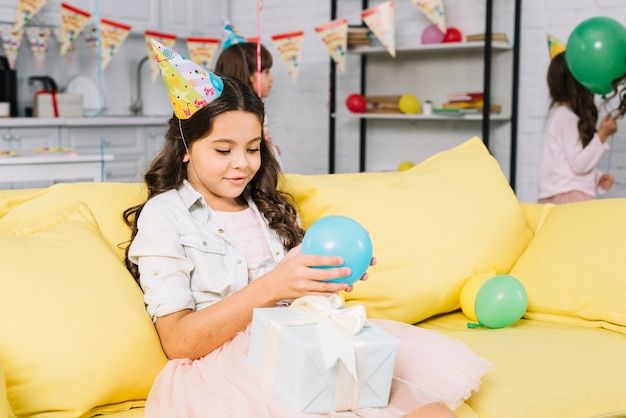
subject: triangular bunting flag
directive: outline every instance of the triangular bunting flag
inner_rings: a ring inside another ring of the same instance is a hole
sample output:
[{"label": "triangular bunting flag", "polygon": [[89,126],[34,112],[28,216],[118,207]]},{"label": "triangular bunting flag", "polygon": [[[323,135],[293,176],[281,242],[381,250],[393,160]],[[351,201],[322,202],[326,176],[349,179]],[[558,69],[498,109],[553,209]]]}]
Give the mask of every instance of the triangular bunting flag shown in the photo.
[{"label": "triangular bunting flag", "polygon": [[13,32],[17,32],[19,29],[23,28],[26,23],[31,20],[36,13],[49,1],[47,0],[19,0],[17,6],[16,12],[16,16],[13,28]]},{"label": "triangular bunting flag", "polygon": [[101,49],[101,69],[104,70],[108,65],[113,57],[129,34],[131,29],[131,26],[116,22],[107,19],[101,18],[100,23]]},{"label": "triangular bunting flag", "polygon": [[89,48],[94,55],[94,57],[97,57],[98,38],[97,31],[97,26],[93,23],[88,23],[83,30],[84,38],[87,43]]},{"label": "triangular bunting flag", "polygon": [[447,32],[447,28],[445,20],[445,12],[443,2],[443,0],[412,0],[420,9],[424,14],[432,23],[436,24],[440,31],[445,34]]},{"label": "triangular bunting flag", "polygon": [[547,40],[550,57],[550,59],[552,59],[557,55],[564,51],[565,51],[565,45],[551,35],[551,34],[547,33]]},{"label": "triangular bunting flag", "polygon": [[92,15],[89,12],[79,9],[65,3],[61,3],[61,16],[62,20],[61,31],[59,40],[61,44],[60,50],[60,54],[64,56],[73,49],[76,40]]},{"label": "triangular bunting flag", "polygon": [[396,54],[395,45],[395,33],[394,10],[394,6],[393,1],[390,0],[377,6],[361,12],[361,18],[369,28],[373,32],[389,53],[394,58]]},{"label": "triangular bunting flag", "polygon": [[341,73],[345,73],[345,63],[347,48],[348,20],[345,18],[332,21],[324,25],[315,27],[315,31],[325,44],[332,58],[338,66]]},{"label": "triangular bunting flag", "polygon": [[219,45],[220,40],[217,38],[190,37],[186,38],[187,47],[191,60],[202,66],[208,70],[211,65],[214,55]]},{"label": "triangular bunting flag", "polygon": [[298,31],[289,33],[274,35],[270,37],[278,50],[283,61],[287,67],[287,69],[293,83],[296,83],[301,52],[301,48],[304,31]]},{"label": "triangular bunting flag", "polygon": [[167,48],[172,49],[175,43],[178,35],[159,32],[148,30],[147,29],[144,33],[146,45],[148,52],[148,60],[150,67],[151,80],[153,82],[157,80],[160,74],[160,70],[157,62],[155,58],[156,54],[154,49],[152,45],[152,39],[156,40]]},{"label": "triangular bunting flag", "polygon": [[3,25],[0,25],[0,36],[2,39],[2,43],[10,68],[13,69],[15,68],[15,64],[20,46],[23,38],[23,29],[18,30],[17,32],[13,32],[13,25],[7,24]]},{"label": "triangular bunting flag", "polygon": [[35,58],[38,67],[43,68],[45,62],[45,58],[51,33],[51,28],[35,27],[26,27],[25,30],[26,36],[30,46],[31,51]]}]

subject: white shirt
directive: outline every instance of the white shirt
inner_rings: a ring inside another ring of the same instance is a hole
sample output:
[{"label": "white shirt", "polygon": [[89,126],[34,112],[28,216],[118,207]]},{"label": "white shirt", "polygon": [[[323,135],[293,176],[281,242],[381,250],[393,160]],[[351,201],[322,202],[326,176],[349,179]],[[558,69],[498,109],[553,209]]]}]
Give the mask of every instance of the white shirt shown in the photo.
[{"label": "white shirt", "polygon": [[[138,232],[129,249],[129,259],[139,266],[141,286],[143,290],[147,311],[153,319],[185,309],[199,310],[231,295],[248,284],[248,268],[244,255],[237,249],[231,236],[201,195],[186,181],[178,190],[170,190],[154,197],[145,204],[138,219]],[[260,262],[256,270],[257,277],[271,270],[286,254],[277,234],[271,230],[253,202],[249,200],[248,205],[257,215],[272,257]]]},{"label": "white shirt", "polygon": [[578,130],[578,117],[568,106],[559,106],[554,109],[548,122],[548,126],[544,139],[539,181],[539,191],[538,195],[540,199],[554,196],[561,193],[577,190],[592,196],[605,191],[597,186],[599,178],[602,173],[595,168],[601,157],[609,148],[608,143],[602,143],[596,133],[588,145],[583,149]]}]

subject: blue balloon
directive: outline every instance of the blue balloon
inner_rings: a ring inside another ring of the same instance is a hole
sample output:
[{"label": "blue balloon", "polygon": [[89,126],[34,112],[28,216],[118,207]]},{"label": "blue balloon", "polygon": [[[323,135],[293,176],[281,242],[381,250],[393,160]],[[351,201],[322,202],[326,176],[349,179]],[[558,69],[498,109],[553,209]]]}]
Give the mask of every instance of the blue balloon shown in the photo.
[{"label": "blue balloon", "polygon": [[[341,256],[345,262],[341,265],[351,268],[350,276],[333,279],[328,281],[352,284],[361,278],[370,265],[373,252],[371,239],[366,229],[361,226],[358,222],[345,216],[334,215],[321,218],[314,222],[306,232],[302,242],[301,253],[305,254],[320,255]],[[318,268],[334,268],[337,266],[321,266]]]}]

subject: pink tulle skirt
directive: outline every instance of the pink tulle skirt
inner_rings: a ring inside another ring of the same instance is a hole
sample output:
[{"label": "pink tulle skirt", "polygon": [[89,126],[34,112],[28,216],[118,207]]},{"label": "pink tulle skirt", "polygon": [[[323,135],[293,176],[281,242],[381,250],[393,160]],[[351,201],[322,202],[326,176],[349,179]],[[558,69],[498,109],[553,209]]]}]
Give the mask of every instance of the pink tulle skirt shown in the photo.
[{"label": "pink tulle skirt", "polygon": [[332,413],[324,415],[304,414],[285,405],[274,391],[272,387],[247,359],[249,340],[249,328],[237,334],[235,338],[203,358],[197,360],[179,359],[169,361],[154,382],[146,404],[145,416],[166,418],[235,417],[273,418],[316,417],[384,417],[395,418],[403,416],[420,407],[430,403],[442,402],[453,411],[479,387],[481,377],[492,368],[492,364],[476,355],[463,343],[433,331],[395,321],[383,320],[371,320],[375,325],[400,339],[400,344],[396,360],[389,404],[387,408],[367,408],[354,411]]}]

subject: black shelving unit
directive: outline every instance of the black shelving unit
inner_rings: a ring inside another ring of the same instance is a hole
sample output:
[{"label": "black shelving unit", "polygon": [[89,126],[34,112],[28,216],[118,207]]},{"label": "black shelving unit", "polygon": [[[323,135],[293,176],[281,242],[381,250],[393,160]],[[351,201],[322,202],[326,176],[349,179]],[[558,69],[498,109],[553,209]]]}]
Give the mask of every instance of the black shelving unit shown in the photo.
[{"label": "black shelving unit", "polygon": [[[509,177],[511,186],[515,189],[516,177],[518,110],[519,78],[519,62],[521,15],[521,0],[515,0],[514,25],[514,35],[512,73],[512,80],[510,130],[510,170]],[[489,148],[491,121],[491,114],[490,109],[492,56],[493,50],[491,42],[493,22],[493,0],[487,0],[485,14],[485,42],[483,56],[484,61],[483,80],[484,103],[482,117],[481,137],[488,149]],[[335,173],[336,165],[336,132],[335,116],[337,108],[336,87],[336,64],[330,58],[329,109],[329,153],[328,170],[330,174]],[[364,117],[359,122],[359,171],[365,171],[367,134],[366,127],[367,121]],[[366,95],[366,82],[367,56],[362,54],[360,62],[360,94]],[[337,19],[337,6],[338,0],[331,0],[331,20]],[[369,7],[369,0],[362,0],[360,9],[364,10]]]}]

